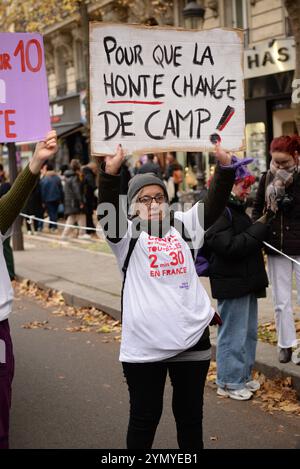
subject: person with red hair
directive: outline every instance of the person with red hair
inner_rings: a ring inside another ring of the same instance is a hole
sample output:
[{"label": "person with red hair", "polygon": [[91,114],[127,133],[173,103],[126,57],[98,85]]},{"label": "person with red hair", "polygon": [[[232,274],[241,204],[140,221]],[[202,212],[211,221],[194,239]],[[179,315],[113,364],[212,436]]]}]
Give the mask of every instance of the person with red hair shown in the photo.
[{"label": "person with red hair", "polygon": [[[268,243],[279,251],[300,262],[300,182],[299,171],[300,137],[296,135],[278,137],[273,139],[270,146],[270,153],[272,157],[269,170],[262,175],[253,208],[252,216],[255,221],[265,212],[271,210],[276,214],[271,224]],[[275,312],[275,320],[278,340],[279,356],[279,362],[284,363],[290,362],[292,355],[292,348],[297,345],[296,331],[292,305],[292,283],[293,271],[295,273],[298,296],[298,303],[300,303],[300,265],[277,253],[270,248],[265,248],[268,258],[268,269],[270,281],[272,285],[272,294]]]}]

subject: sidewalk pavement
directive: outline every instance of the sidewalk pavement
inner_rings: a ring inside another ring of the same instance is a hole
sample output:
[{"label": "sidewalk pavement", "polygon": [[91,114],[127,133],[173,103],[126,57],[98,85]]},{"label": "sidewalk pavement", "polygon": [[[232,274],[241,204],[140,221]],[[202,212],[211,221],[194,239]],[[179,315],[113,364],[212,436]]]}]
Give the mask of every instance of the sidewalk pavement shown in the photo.
[{"label": "sidewalk pavement", "polygon": [[[116,319],[120,319],[120,302],[121,278],[115,257],[111,254],[106,252],[101,252],[101,248],[107,249],[104,241],[84,242],[62,242],[52,236],[35,235],[31,237],[25,234],[25,251],[14,252],[17,276],[21,279],[28,279],[36,283],[43,289],[53,289],[61,292],[67,304],[78,307],[87,306],[92,306],[107,313]],[[266,343],[258,342],[256,358],[255,369],[263,373],[270,378],[290,376],[300,399],[300,367],[292,363],[284,364],[279,363],[277,357],[277,347]],[[259,323],[262,324],[273,320],[273,309],[270,289],[268,289],[267,298],[259,300]],[[211,338],[214,354],[216,341],[216,327],[211,327]],[[205,278],[200,278],[209,295],[210,291],[209,280]],[[300,308],[296,306],[295,311],[296,317],[300,319]],[[293,291],[293,304],[296,305],[296,293]],[[214,305],[215,300],[211,300]]]}]

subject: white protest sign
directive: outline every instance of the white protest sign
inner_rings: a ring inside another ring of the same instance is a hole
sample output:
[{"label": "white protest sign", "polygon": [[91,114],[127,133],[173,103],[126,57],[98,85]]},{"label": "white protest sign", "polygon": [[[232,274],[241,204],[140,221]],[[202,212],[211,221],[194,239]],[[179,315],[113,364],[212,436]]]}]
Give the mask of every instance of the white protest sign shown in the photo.
[{"label": "white protest sign", "polygon": [[232,30],[218,29],[203,31],[137,26],[118,24],[92,23],[90,31],[91,146],[93,155],[114,154],[118,142],[130,153],[174,150],[193,151],[212,149],[215,139],[221,139],[223,149],[238,150],[244,146],[244,104],[242,60],[243,52],[240,32]]}]

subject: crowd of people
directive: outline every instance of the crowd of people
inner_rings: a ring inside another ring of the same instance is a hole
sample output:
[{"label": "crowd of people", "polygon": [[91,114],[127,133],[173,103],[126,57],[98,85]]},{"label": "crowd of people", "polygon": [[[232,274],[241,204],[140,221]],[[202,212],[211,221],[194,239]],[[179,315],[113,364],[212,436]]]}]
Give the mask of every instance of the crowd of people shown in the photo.
[{"label": "crowd of people", "polygon": [[[120,357],[130,397],[130,414],[127,435],[127,449],[150,449],[162,414],[165,383],[169,373],[173,390],[172,407],[176,423],[178,445],[181,450],[198,450],[203,448],[202,425],[204,387],[211,356],[209,326],[218,324],[217,353],[217,394],[241,401],[250,399],[261,385],[252,376],[257,340],[258,299],[264,297],[271,279],[280,362],[290,362],[297,339],[291,299],[293,271],[300,301],[300,183],[299,170],[300,136],[274,138],[270,146],[271,161],[270,168],[261,178],[251,217],[247,209],[247,200],[255,180],[248,168],[251,158],[240,159],[215,145],[216,167],[205,198],[185,212],[171,205],[178,196],[178,188],[182,179],[182,169],[173,153],[167,153],[167,164],[163,169],[156,155],[149,155],[137,164],[133,176],[129,171],[121,144],[114,156],[107,156],[98,169],[94,161],[83,167],[75,159],[57,175],[51,162],[57,148],[56,133],[52,131],[36,147],[33,158],[11,187],[7,185],[1,166],[0,234],[0,320],[0,448],[8,448],[9,413],[14,362],[8,319],[12,307],[13,293],[3,253],[5,241],[11,234],[11,226],[26,200],[26,214],[39,214],[35,229],[42,230],[45,211],[55,224],[61,212],[67,220],[61,236],[66,240],[76,222],[83,238],[86,227],[93,227],[97,179],[98,183],[98,217],[107,240],[116,257],[123,279],[121,302],[122,308],[122,334]],[[196,267],[198,255],[206,257],[213,298],[217,300],[217,312],[213,307],[207,293],[199,280]],[[268,244],[268,278],[263,251],[265,240]],[[127,193],[127,207],[120,203],[119,195]],[[112,207],[111,216],[107,215],[107,203]]]},{"label": "crowd of people", "polygon": [[[47,161],[40,170],[40,180],[33,190],[27,201],[23,211],[28,216],[25,220],[28,234],[42,231],[47,227],[50,232],[59,233],[57,222],[66,223],[61,233],[61,239],[66,240],[77,233],[79,239],[90,239],[95,229],[95,212],[97,205],[97,163],[92,161],[83,166],[78,159],[72,159],[68,165],[62,165],[59,171],[56,171],[53,161]],[[177,161],[175,152],[170,152],[163,155],[163,165],[156,155],[148,154],[138,159],[134,168],[130,168],[125,160],[122,164],[120,170],[120,194],[127,194],[130,179],[136,174],[154,173],[165,183],[171,203],[178,202],[179,185],[183,180],[183,168]]]},{"label": "crowd of people", "polygon": [[59,173],[55,171],[53,161],[47,161],[40,170],[40,178],[32,192],[24,208],[23,212],[27,215],[31,215],[33,219],[27,218],[26,221],[28,231],[31,235],[34,231],[43,231],[45,224],[43,220],[48,215],[49,227],[49,231],[53,233],[58,233],[58,219],[65,219],[65,226],[60,237],[66,241],[78,224],[79,230],[79,238],[84,239],[90,239],[92,230],[88,228],[95,229],[93,216],[97,203],[96,192],[97,182],[97,164],[92,161],[83,167],[78,159],[72,159],[69,165],[62,165]]}]

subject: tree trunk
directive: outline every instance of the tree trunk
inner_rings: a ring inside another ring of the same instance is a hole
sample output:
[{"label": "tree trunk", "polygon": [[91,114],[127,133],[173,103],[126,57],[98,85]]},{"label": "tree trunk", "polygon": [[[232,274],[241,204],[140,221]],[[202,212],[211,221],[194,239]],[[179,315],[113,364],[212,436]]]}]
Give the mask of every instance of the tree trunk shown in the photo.
[{"label": "tree trunk", "polygon": [[[24,246],[22,230],[22,219],[19,215],[14,223],[13,228],[13,233],[12,237],[13,243],[13,249],[17,251],[24,251]],[[8,146],[9,162],[9,167],[10,183],[13,184],[18,174],[17,169],[16,152],[16,148],[15,143],[8,143],[7,146]]]},{"label": "tree trunk", "polygon": [[79,11],[81,20],[81,24],[83,40],[83,53],[85,65],[87,82],[86,83],[86,129],[88,149],[88,154],[90,157],[90,82],[89,59],[89,19],[88,8],[85,0],[82,0],[78,2]]},{"label": "tree trunk", "polygon": [[[286,9],[288,13],[295,42],[295,52],[296,60],[294,76],[294,80],[299,80],[300,84],[300,0],[285,0],[284,3]],[[295,110],[295,120],[299,136],[300,134],[300,101],[298,97],[298,103],[294,102],[292,105]],[[299,84],[297,87],[299,91]],[[299,97],[299,92],[297,94]]]}]

